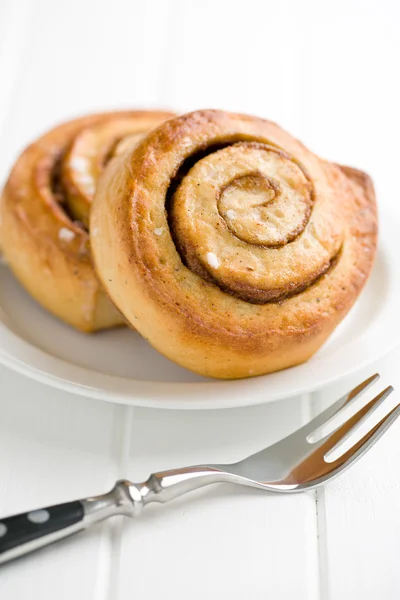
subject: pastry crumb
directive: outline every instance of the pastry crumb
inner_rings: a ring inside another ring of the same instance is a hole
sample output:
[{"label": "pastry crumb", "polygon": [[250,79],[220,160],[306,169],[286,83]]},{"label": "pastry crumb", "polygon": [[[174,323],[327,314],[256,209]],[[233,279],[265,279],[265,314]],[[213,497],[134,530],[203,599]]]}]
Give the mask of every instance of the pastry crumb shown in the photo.
[{"label": "pastry crumb", "polygon": [[219,259],[218,258],[214,253],[210,252],[208,252],[206,256],[207,261],[210,266],[216,269],[219,268],[220,264],[221,264]]},{"label": "pastry crumb", "polygon": [[161,236],[163,234],[164,230],[164,229],[165,228],[162,227],[154,229],[154,234],[158,236]]},{"label": "pastry crumb", "polygon": [[72,241],[75,237],[75,233],[72,231],[64,227],[59,230],[58,235],[59,239],[63,241]]},{"label": "pastry crumb", "polygon": [[70,164],[72,168],[73,169],[79,173],[84,173],[87,171],[88,167],[88,163],[87,159],[81,156],[77,156],[72,159],[71,158]]}]

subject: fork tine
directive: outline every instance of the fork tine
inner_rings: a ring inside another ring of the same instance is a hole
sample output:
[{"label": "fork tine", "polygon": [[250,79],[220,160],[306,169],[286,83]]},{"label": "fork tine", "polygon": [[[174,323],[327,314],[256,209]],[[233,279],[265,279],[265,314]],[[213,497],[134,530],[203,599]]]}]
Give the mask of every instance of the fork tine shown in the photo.
[{"label": "fork tine", "polygon": [[307,435],[308,441],[313,441],[308,439],[315,435],[322,425],[326,426],[335,415],[345,406],[349,406],[353,403],[371,386],[381,377],[376,373],[354,388],[349,392],[343,396],[306,425],[304,426],[303,430]]},{"label": "fork tine", "polygon": [[396,420],[400,415],[400,406],[398,403],[390,412],[381,419],[378,423],[347,451],[330,464],[334,467],[335,475],[351,466],[351,464],[366,453],[389,428]]},{"label": "fork tine", "polygon": [[315,447],[315,451],[321,459],[324,459],[328,452],[333,451],[336,446],[353,434],[356,428],[361,423],[371,414],[374,409],[383,403],[388,396],[394,389],[390,386],[371,400],[356,413],[340,426],[317,442],[311,445],[311,448]]},{"label": "fork tine", "polygon": [[[340,427],[337,428],[333,433],[341,433],[343,434],[335,444],[331,446],[327,454],[334,452],[338,445],[342,444],[348,440],[362,424],[366,422],[377,409],[384,403],[387,398],[394,390],[393,386],[389,386],[376,396],[349,419]],[[332,438],[332,433],[326,437],[326,439]],[[325,459],[326,461],[326,454]]]}]

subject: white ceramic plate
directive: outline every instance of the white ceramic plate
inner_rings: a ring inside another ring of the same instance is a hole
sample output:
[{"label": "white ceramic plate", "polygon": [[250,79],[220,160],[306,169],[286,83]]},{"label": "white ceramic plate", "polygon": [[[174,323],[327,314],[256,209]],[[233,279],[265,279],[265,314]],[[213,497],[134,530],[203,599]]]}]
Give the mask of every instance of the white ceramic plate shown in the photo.
[{"label": "white ceramic plate", "polygon": [[268,402],[311,391],[346,376],[380,357],[400,342],[400,321],[396,318],[400,301],[400,255],[394,244],[400,228],[397,218],[387,217],[381,221],[379,250],[373,272],[363,293],[352,311],[321,350],[307,363],[284,371],[256,378],[237,381],[219,381],[205,379],[181,368],[159,354],[137,334],[127,329],[120,329],[89,336],[75,331],[50,315],[31,299],[16,281],[5,265],[0,265],[0,362],[28,376],[57,388],[108,401],[159,408],[192,409],[228,408]]}]

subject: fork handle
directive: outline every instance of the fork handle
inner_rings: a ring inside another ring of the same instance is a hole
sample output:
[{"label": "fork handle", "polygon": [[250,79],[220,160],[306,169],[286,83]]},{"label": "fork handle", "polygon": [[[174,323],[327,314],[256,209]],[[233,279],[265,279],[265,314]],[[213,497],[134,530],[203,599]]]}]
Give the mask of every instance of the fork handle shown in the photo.
[{"label": "fork handle", "polygon": [[82,501],[78,500],[56,505],[12,516],[0,520],[0,562],[4,562],[9,557],[22,555],[35,549],[76,532],[84,528],[83,522],[84,518],[84,506]]},{"label": "fork handle", "polygon": [[119,481],[110,492],[102,495],[51,506],[28,512],[18,514],[4,518],[0,518],[0,564],[29,553],[35,550],[53,543],[78,532],[109,517],[122,514],[134,516],[132,505],[132,500],[127,491],[126,482]]}]

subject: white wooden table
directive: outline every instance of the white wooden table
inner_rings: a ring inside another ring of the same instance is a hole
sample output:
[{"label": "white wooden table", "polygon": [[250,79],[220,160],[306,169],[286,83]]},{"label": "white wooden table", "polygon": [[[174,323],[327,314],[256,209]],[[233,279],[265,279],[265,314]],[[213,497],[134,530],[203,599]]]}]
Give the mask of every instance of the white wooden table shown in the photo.
[{"label": "white wooden table", "polygon": [[[400,95],[398,83],[400,6],[395,0],[318,2],[314,1],[158,0],[0,0],[0,174],[3,178],[21,146],[58,121],[88,111],[118,107],[167,107],[180,111],[209,107],[248,112],[276,120],[320,155],[369,170],[375,180],[380,204],[399,210],[399,181]],[[309,600],[398,599],[400,595],[400,426],[398,422],[361,462],[323,490],[285,497],[221,487],[199,493],[158,510],[150,508],[137,522],[117,520],[0,569],[0,599],[5,600],[69,598],[91,600],[133,598],[219,599],[303,598]],[[318,394],[247,409],[195,412],[149,410],[108,404],[52,390],[0,367],[0,515],[104,491],[121,475],[140,481],[152,471],[193,462],[234,460],[281,437],[302,424],[373,368]],[[399,350],[372,367],[383,375],[383,383],[400,387]]]}]

